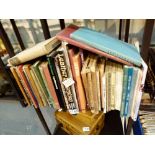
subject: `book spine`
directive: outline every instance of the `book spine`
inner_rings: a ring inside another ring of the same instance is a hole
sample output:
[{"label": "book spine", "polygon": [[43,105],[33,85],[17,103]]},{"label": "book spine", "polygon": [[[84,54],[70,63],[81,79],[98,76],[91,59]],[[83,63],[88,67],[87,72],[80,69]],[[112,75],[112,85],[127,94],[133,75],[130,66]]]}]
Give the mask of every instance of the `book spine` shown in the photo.
[{"label": "book spine", "polygon": [[39,66],[39,68],[41,75],[42,78],[48,94],[48,99],[49,103],[48,101],[50,107],[54,107],[54,102],[53,97],[52,97],[48,88],[48,86],[44,73],[43,69],[45,69],[41,66]]},{"label": "book spine", "polygon": [[104,111],[105,114],[107,110],[107,109],[106,106],[107,108],[107,103],[106,92],[107,94],[106,89],[107,89],[106,86],[106,77],[104,73],[102,80],[102,90],[103,94],[102,101],[102,107]]},{"label": "book spine", "polygon": [[127,116],[128,112],[129,103],[131,88],[132,79],[133,73],[133,68],[129,68],[128,71],[127,85],[126,93],[125,102],[124,112],[124,116]]},{"label": "book spine", "polygon": [[[55,65],[57,73],[60,83],[61,88],[64,98],[66,105],[67,108],[69,112],[70,112],[76,108],[74,106],[72,102],[71,104],[68,100],[67,96],[67,92],[65,88],[65,87],[62,82],[63,80],[60,69],[59,64],[57,58],[55,58]],[[70,93],[70,91],[68,94],[69,97]]]},{"label": "book spine", "polygon": [[22,66],[19,66],[17,70],[18,72],[18,74],[22,80],[24,87],[25,85],[26,90],[30,97],[33,104],[35,108],[38,108],[38,105],[37,100],[34,94],[28,81],[24,73],[23,74]]},{"label": "book spine", "polygon": [[[64,81],[68,79],[69,77],[69,76],[67,72],[67,67],[65,63],[65,59],[64,54],[61,50],[60,53],[59,52],[56,56],[56,60],[57,60],[60,73],[60,75],[62,79],[61,81],[63,82]],[[73,114],[74,114],[74,110],[76,114],[78,111],[77,107],[76,109],[76,104],[75,104],[72,91],[71,86],[67,87],[67,88],[62,84],[63,87],[65,92],[64,92],[66,95],[66,97],[68,101],[68,105],[73,107],[74,108],[70,110],[73,110]],[[77,112],[76,111],[77,109]]]},{"label": "book spine", "polygon": [[120,114],[122,116],[124,116],[125,100],[126,94],[127,81],[128,73],[128,67],[126,66],[124,66],[123,73],[123,86],[122,99],[121,107]]},{"label": "book spine", "polygon": [[122,95],[123,81],[123,70],[122,65],[118,64],[117,63],[116,76],[116,83],[115,92],[116,96],[115,101],[115,108],[116,110],[120,110],[121,108],[122,99]]},{"label": "book spine", "polygon": [[36,73],[36,78],[37,78],[41,87],[43,93],[46,98],[48,104],[50,105],[51,103],[49,99],[49,95],[46,87],[43,80],[41,73],[39,69],[40,64],[39,62],[36,66],[32,66],[34,69],[35,75]]},{"label": "book spine", "polygon": [[82,112],[85,112],[86,108],[86,99],[83,86],[80,72],[81,70],[81,60],[80,53],[79,53],[76,55],[74,55],[74,50],[72,49],[70,50],[69,51],[69,57],[71,65],[72,72],[75,83],[75,87],[77,95],[78,103],[79,103],[79,107]]},{"label": "book spine", "polygon": [[99,72],[98,70],[96,74],[97,78],[97,82],[96,80],[97,84],[97,88],[98,92],[97,90],[98,103],[98,110],[101,111],[101,93],[100,88],[101,84],[100,86],[101,81],[100,80]]},{"label": "book spine", "polygon": [[93,90],[92,79],[91,72],[88,72],[87,75],[87,79],[88,85],[87,83],[88,89],[89,102],[89,106],[90,108],[92,113],[96,112],[95,111],[95,103],[92,101],[94,101],[93,96],[94,98],[93,94]]},{"label": "book spine", "polygon": [[111,100],[110,103],[111,110],[115,110],[115,101],[116,93],[115,95],[116,83],[115,79],[116,77],[116,68],[115,63],[111,63],[112,67],[111,80],[111,93],[110,97],[111,95],[110,100]]},{"label": "book spine", "polygon": [[52,98],[53,96],[54,104],[55,109],[60,109],[60,107],[59,103],[55,90],[52,80],[50,74],[48,67],[48,63],[47,65],[44,69],[43,72],[44,70],[44,74],[46,79],[47,85],[48,90],[49,88],[49,92],[51,96]]},{"label": "book spine", "polygon": [[58,99],[60,106],[62,109],[66,109],[64,96],[63,95],[60,82],[58,77],[55,65],[54,58],[50,57],[47,57],[48,63],[49,63],[49,67],[50,71],[49,69],[51,75],[54,86]]},{"label": "book spine", "polygon": [[32,81],[34,81],[34,85],[35,85],[37,90],[38,90],[40,98],[40,104],[41,106],[45,106],[46,104],[46,100],[41,90],[40,85],[36,77],[35,76],[35,75],[32,69],[31,68],[30,66],[30,76],[32,77]]},{"label": "book spine", "polygon": [[[72,78],[73,80],[73,76],[72,75],[70,63],[68,53],[67,43],[66,42],[62,42],[62,47],[64,51],[65,62],[67,67],[68,77]],[[72,85],[71,86],[71,90],[73,95],[73,99],[76,107],[76,113],[79,113],[79,109],[76,95],[75,90],[74,84]]]},{"label": "book spine", "polygon": [[16,73],[16,68],[14,67],[10,67],[10,69],[19,87],[23,95],[26,102],[30,107],[31,104],[30,99],[21,81],[19,77],[18,76],[17,71]]},{"label": "book spine", "polygon": [[28,66],[26,68],[24,65],[23,70],[23,71],[26,77],[29,82],[29,83],[31,86],[32,92],[33,90],[35,97],[36,95],[37,102],[41,105],[39,106],[43,106],[43,104],[40,97],[38,93],[38,91],[35,85],[31,75],[30,74]]},{"label": "book spine", "polygon": [[44,106],[46,106],[48,101],[46,95],[45,97],[45,93],[44,90],[43,90],[40,82],[35,70],[33,66],[31,66],[31,70],[32,72],[31,73],[33,74],[33,78],[34,78],[37,86],[41,93],[42,98],[43,100]]}]

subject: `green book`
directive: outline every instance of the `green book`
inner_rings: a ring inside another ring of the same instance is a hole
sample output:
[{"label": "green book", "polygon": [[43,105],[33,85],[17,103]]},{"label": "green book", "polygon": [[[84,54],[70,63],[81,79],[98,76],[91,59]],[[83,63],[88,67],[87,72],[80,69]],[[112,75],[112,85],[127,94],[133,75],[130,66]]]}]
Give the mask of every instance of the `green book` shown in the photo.
[{"label": "green book", "polygon": [[50,104],[48,91],[47,90],[45,85],[43,81],[43,79],[39,70],[39,66],[41,63],[42,62],[38,61],[31,66],[31,67],[36,76],[36,77],[38,80],[41,87],[42,91],[45,96],[48,103],[49,104]]},{"label": "green book", "polygon": [[54,107],[54,103],[53,96],[52,98],[49,88],[48,90],[48,86],[46,78],[44,74],[43,67],[45,66],[42,66],[46,64],[46,62],[42,62],[39,66],[39,70],[42,78],[43,80],[43,82],[47,90],[49,98],[48,97],[50,105],[52,105],[52,107]]}]

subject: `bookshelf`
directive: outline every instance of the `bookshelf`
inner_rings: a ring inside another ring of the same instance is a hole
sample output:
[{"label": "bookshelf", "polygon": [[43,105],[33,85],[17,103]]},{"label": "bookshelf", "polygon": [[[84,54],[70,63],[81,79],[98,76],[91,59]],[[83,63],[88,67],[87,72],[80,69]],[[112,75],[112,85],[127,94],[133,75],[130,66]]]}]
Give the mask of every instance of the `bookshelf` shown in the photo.
[{"label": "bookshelf", "polygon": [[[5,32],[1,23],[0,24],[1,31],[1,35],[6,47],[8,52],[10,56],[10,57],[14,56],[14,54],[13,49],[9,40]],[[12,19],[10,20],[17,38],[22,50],[26,49],[25,48],[20,35],[17,27],[14,20]],[[45,19],[41,19],[40,21],[42,26],[43,31],[45,39],[51,38],[50,37],[50,33],[48,27],[47,21]],[[38,107],[38,111],[37,109],[36,112],[39,118],[48,134],[51,134],[46,123],[44,118],[39,108]],[[128,42],[129,32],[130,24],[130,20],[128,20],[130,19],[126,20],[125,37],[125,41]],[[128,122],[127,128],[125,132],[125,134],[130,134],[133,122],[131,118],[130,118]],[[65,28],[65,23],[63,19],[61,19],[59,20],[61,29]],[[122,20],[120,20],[119,38],[120,39],[121,39],[122,25]],[[21,105],[23,101],[19,94],[20,94],[18,88],[16,91],[16,93],[21,103]],[[4,64],[2,62],[0,63],[3,68],[5,68]],[[16,88],[13,84],[12,86],[15,90]],[[10,77],[10,81],[12,84],[12,80]],[[9,77],[9,74],[6,75]]]}]

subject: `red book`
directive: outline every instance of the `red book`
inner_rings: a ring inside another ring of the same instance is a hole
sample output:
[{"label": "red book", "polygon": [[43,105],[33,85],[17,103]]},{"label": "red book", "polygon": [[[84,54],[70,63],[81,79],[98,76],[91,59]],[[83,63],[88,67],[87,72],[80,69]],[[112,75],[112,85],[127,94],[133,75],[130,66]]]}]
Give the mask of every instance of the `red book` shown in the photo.
[{"label": "red book", "polygon": [[59,101],[58,100],[55,90],[54,85],[52,81],[48,67],[48,62],[46,62],[41,65],[42,66],[44,75],[47,83],[47,87],[49,87],[47,89],[49,90],[50,94],[52,97],[54,101],[54,105],[56,109],[60,109]]},{"label": "red book", "polygon": [[75,49],[70,49],[69,52],[69,58],[72,72],[73,78],[75,82],[75,87],[78,101],[79,107],[82,112],[85,112],[86,110],[86,99],[83,86],[81,76],[81,61],[80,52],[75,53]]},{"label": "red book", "polygon": [[17,72],[20,78],[21,78],[21,83],[22,81],[23,85],[25,88],[33,104],[35,108],[38,108],[38,104],[36,99],[30,87],[30,84],[28,83],[28,79],[26,79],[25,74],[23,72],[23,65],[21,65],[17,67]]},{"label": "red book", "polygon": [[129,66],[133,66],[134,65],[120,58],[113,56],[102,51],[95,48],[91,47],[90,46],[85,44],[72,39],[71,37],[70,39],[70,34],[79,29],[79,27],[74,25],[71,25],[69,26],[56,35],[56,36],[59,40],[68,42],[68,43],[78,47],[86,50],[91,52],[105,57],[116,61],[124,64]]}]

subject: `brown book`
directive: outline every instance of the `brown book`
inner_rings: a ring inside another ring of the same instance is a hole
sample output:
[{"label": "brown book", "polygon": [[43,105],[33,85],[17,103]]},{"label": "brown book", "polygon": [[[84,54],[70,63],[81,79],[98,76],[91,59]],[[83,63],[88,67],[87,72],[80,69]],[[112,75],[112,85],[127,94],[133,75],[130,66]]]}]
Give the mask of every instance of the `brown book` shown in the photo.
[{"label": "brown book", "polygon": [[85,94],[86,94],[87,108],[90,108],[90,103],[89,94],[88,90],[89,92],[88,85],[87,77],[88,75],[87,74],[89,70],[88,66],[90,61],[90,57],[88,56],[84,61],[84,62],[81,73],[82,80],[84,88]]},{"label": "brown book", "polygon": [[44,76],[45,80],[44,81],[48,91],[51,98],[53,98],[54,102],[54,105],[53,105],[55,109],[60,109],[59,101],[58,100],[55,90],[52,80],[50,74],[48,67],[48,62],[43,62],[40,66],[42,69]]},{"label": "brown book", "polygon": [[73,78],[75,82],[75,86],[76,92],[79,105],[81,111],[84,112],[86,111],[86,99],[83,86],[80,71],[81,73],[81,59],[79,51],[78,53],[75,53],[75,49],[70,49],[69,52],[69,56],[71,67]]},{"label": "brown book", "polygon": [[39,90],[38,90],[34,80],[33,79],[30,72],[31,68],[30,70],[30,66],[32,65],[28,64],[23,66],[23,70],[30,84],[35,96],[36,96],[38,102],[41,107],[43,106],[43,103],[40,95]]},{"label": "brown book", "polygon": [[26,90],[28,95],[29,95],[32,102],[35,108],[38,108],[38,104],[35,96],[34,95],[32,90],[31,89],[30,85],[23,72],[23,68],[22,70],[23,66],[24,65],[21,65],[17,67],[17,72],[23,84],[23,86],[24,86]]},{"label": "brown book", "polygon": [[92,64],[91,62],[90,66],[91,82],[91,88],[92,86],[90,93],[91,93],[90,96],[92,96],[92,100],[91,102],[93,103],[90,103],[95,105],[93,105],[94,107],[94,113],[97,114],[99,113],[99,110],[101,110],[100,105],[100,83],[99,76],[99,72],[97,64],[97,59],[98,59],[95,55],[92,60]]},{"label": "brown book", "polygon": [[106,100],[105,89],[105,76],[104,72],[105,64],[105,59],[104,58],[100,58],[98,62],[99,75],[100,81],[100,98],[101,106],[104,110],[105,106],[106,102],[105,104],[106,101],[104,100]]},{"label": "brown book", "polygon": [[31,102],[29,98],[23,85],[22,84],[22,83],[19,77],[18,76],[17,72],[16,71],[16,67],[10,67],[10,69],[19,87],[19,88],[21,91],[27,104],[30,106],[31,104]]}]

